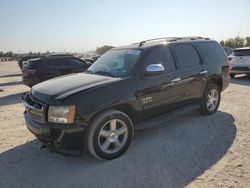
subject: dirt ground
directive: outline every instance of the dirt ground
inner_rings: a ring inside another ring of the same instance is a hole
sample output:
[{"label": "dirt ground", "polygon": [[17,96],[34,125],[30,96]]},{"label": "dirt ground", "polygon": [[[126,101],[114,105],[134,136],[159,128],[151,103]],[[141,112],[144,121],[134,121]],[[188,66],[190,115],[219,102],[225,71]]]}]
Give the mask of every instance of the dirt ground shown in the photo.
[{"label": "dirt ground", "polygon": [[231,80],[231,85],[222,95],[221,106],[216,114],[209,116],[200,116],[193,106],[185,107],[150,120],[142,124],[136,129],[134,142],[128,151],[121,157],[113,161],[103,162],[97,160],[88,154],[78,157],[65,157],[39,148],[40,144],[30,132],[26,129],[23,114],[24,109],[21,103],[21,95],[30,89],[22,84],[20,72],[16,62],[0,62],[0,188],[16,187],[22,188],[37,187],[70,187],[74,188],[83,187],[156,187],[221,187],[250,187],[250,79],[243,76]]}]

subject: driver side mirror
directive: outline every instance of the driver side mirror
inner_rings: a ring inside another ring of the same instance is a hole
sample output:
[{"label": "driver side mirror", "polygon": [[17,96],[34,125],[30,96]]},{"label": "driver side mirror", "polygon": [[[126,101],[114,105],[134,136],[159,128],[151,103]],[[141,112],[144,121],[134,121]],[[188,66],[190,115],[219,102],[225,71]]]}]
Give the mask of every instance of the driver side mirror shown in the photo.
[{"label": "driver side mirror", "polygon": [[144,75],[146,76],[159,75],[165,72],[165,69],[163,65],[161,64],[151,64],[147,66],[145,72],[144,70]]}]

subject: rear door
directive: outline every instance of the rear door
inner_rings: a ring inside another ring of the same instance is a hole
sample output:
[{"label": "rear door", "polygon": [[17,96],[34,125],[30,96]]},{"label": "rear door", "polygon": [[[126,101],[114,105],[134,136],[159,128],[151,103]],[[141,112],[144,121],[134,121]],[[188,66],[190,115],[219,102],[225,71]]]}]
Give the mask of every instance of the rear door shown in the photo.
[{"label": "rear door", "polygon": [[161,64],[164,66],[165,72],[159,75],[145,76],[142,75],[139,79],[137,85],[138,90],[137,94],[137,98],[141,106],[143,113],[144,111],[144,116],[152,116],[168,110],[175,107],[177,103],[182,101],[183,97],[183,90],[178,81],[180,80],[180,73],[177,69],[171,50],[167,47],[161,47],[153,50],[147,55],[146,55],[145,59],[141,68],[141,74],[145,71],[147,66],[151,64]]},{"label": "rear door", "polygon": [[180,68],[181,79],[180,84],[183,85],[184,90],[185,100],[190,100],[200,98],[202,94],[202,90],[203,86],[207,73],[207,71],[198,52],[194,46],[192,44],[188,43],[178,43],[176,44],[172,44],[172,46],[176,59],[178,63],[178,67]]}]

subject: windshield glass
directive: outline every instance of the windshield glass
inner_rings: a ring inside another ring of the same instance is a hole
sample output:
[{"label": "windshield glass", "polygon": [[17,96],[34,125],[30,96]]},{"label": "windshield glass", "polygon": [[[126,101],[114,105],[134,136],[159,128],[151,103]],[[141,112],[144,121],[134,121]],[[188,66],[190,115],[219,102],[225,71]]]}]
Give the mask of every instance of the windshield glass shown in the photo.
[{"label": "windshield glass", "polygon": [[109,76],[120,77],[125,77],[131,75],[135,65],[137,62],[141,54],[141,51],[136,49],[137,50],[112,50],[107,52],[102,56],[90,67],[89,68],[87,72],[89,72],[95,74],[100,74]]},{"label": "windshield glass", "polygon": [[237,56],[250,56],[250,49],[244,49],[240,50],[234,50],[234,55]]}]

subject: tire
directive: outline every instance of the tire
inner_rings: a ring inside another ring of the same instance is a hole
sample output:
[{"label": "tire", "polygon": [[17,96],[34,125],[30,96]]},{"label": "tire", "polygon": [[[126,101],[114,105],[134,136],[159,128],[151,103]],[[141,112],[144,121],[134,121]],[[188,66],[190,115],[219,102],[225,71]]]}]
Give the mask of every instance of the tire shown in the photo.
[{"label": "tire", "polygon": [[[216,112],[217,111],[220,104],[221,97],[221,93],[220,89],[218,85],[212,82],[208,82],[210,83],[207,83],[203,96],[201,99],[200,104],[199,110],[198,110],[201,114],[206,115],[210,115]],[[212,97],[213,95],[213,91],[214,93],[214,97]]]},{"label": "tire", "polygon": [[119,157],[126,152],[129,147],[131,143],[133,138],[134,132],[133,124],[129,117],[124,113],[120,111],[116,110],[106,110],[94,117],[92,121],[90,121],[89,127],[87,131],[87,146],[90,153],[95,157],[101,160],[111,160]]},{"label": "tire", "polygon": [[231,73],[230,72],[230,77],[233,78],[235,77],[235,74]]}]

